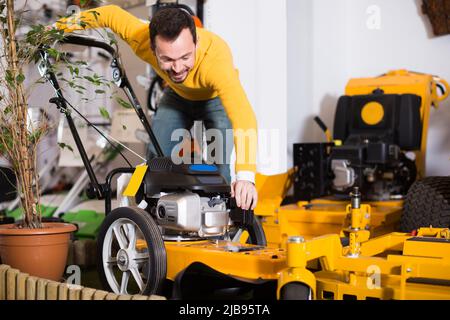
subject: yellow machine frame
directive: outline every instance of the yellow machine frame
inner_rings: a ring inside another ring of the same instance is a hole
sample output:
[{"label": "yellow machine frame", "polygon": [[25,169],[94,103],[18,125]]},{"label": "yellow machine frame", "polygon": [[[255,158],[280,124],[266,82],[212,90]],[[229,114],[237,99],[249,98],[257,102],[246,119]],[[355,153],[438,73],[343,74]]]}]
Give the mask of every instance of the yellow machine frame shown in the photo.
[{"label": "yellow machine frame", "polygon": [[[358,208],[348,205],[347,210],[350,215],[350,224],[340,232],[346,234],[350,239],[349,246],[342,247],[339,235],[327,235],[306,241],[301,237],[289,237],[287,245],[287,260],[288,268],[281,272],[278,284],[278,298],[282,287],[291,283],[300,283],[311,288],[313,299],[362,300],[379,300],[450,299],[450,229],[424,228],[420,229],[416,235],[401,233],[392,233],[369,240],[370,234],[367,227],[370,223],[371,205],[362,205]],[[322,269],[314,273],[306,268],[314,261],[318,261]]]},{"label": "yellow machine frame", "polygon": [[[266,248],[256,248],[252,245],[236,243],[227,241],[207,241],[197,242],[172,242],[166,241],[165,244],[167,255],[167,278],[171,280],[175,280],[176,276],[183,270],[194,263],[202,263],[213,269],[226,275],[248,281],[267,280],[278,280],[278,275],[286,266],[286,255],[284,249]],[[237,249],[245,249],[237,253]]]},{"label": "yellow machine frame", "polygon": [[[286,268],[286,251],[283,249],[263,247],[242,243],[220,240],[202,240],[198,241],[164,241],[167,257],[167,273],[166,278],[174,281],[179,273],[194,263],[202,263],[215,270],[226,275],[250,281],[257,280],[277,280],[279,272]],[[141,250],[147,248],[145,240],[137,240],[136,249]]]}]

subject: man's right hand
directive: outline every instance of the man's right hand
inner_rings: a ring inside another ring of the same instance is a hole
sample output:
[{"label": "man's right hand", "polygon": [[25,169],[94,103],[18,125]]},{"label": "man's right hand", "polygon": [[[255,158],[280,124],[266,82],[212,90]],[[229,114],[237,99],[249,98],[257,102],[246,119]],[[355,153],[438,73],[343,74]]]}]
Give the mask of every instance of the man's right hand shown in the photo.
[{"label": "man's right hand", "polygon": [[249,210],[249,209],[253,210],[256,206],[258,197],[257,195],[257,191],[255,186],[252,182],[244,180],[239,180],[232,183],[231,186],[231,196],[235,198],[237,206],[244,210]]}]

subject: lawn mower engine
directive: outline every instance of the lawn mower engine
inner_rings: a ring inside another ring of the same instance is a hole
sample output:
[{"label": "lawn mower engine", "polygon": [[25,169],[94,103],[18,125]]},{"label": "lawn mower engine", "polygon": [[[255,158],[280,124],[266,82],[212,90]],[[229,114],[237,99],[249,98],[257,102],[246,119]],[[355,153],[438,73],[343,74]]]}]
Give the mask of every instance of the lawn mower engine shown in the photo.
[{"label": "lawn mower engine", "polygon": [[149,167],[142,188],[142,192],[148,205],[146,209],[152,216],[158,225],[162,227],[165,239],[175,238],[181,240],[186,239],[216,237],[225,235],[232,226],[240,226],[245,228],[254,218],[252,211],[245,211],[237,207],[234,199],[230,198],[230,187],[224,178],[220,175],[217,167],[213,165],[201,164],[174,164],[170,158],[154,158],[147,163]]},{"label": "lawn mower engine", "polygon": [[343,96],[339,99],[336,111],[334,127],[334,143],[294,144],[294,164],[297,169],[294,186],[296,199],[307,201],[322,196],[333,195],[339,198],[347,198],[353,188],[358,187],[367,200],[385,200],[400,199],[405,195],[412,183],[416,180],[417,172],[414,151],[420,149],[422,136],[422,126],[420,117],[421,97],[413,94],[385,94],[383,90],[377,89],[368,95]]},{"label": "lawn mower engine", "polygon": [[398,145],[387,142],[382,139],[378,140],[377,137],[355,137],[354,140],[349,140],[346,144],[339,147],[333,147],[330,156],[330,166],[333,179],[331,185],[332,192],[337,195],[348,195],[353,187],[357,186],[366,194],[368,199],[375,200],[389,200],[401,198],[405,195],[411,184],[415,181],[417,172],[414,160],[408,158],[406,153],[402,152]]}]

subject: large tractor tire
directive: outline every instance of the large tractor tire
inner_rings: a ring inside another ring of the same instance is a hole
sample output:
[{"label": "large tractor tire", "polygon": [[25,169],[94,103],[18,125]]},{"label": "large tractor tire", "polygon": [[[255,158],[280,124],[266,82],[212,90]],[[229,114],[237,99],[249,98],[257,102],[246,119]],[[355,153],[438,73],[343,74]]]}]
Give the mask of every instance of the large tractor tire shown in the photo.
[{"label": "large tractor tire", "polygon": [[404,205],[404,210],[401,219],[401,223],[400,227],[402,232],[411,232],[420,228],[432,226],[436,228],[446,228],[450,227],[450,177],[427,177],[427,178],[417,181],[412,185],[407,194]]}]

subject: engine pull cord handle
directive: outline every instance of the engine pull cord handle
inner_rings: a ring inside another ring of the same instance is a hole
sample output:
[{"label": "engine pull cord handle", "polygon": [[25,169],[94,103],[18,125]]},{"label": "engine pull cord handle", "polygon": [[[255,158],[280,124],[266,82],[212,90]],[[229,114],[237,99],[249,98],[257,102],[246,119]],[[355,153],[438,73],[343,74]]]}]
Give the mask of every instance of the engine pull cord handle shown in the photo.
[{"label": "engine pull cord handle", "polygon": [[242,227],[246,229],[251,226],[254,216],[254,211],[252,210],[244,210],[240,208],[237,206],[235,198],[231,198],[230,201],[230,217],[233,222]]}]

